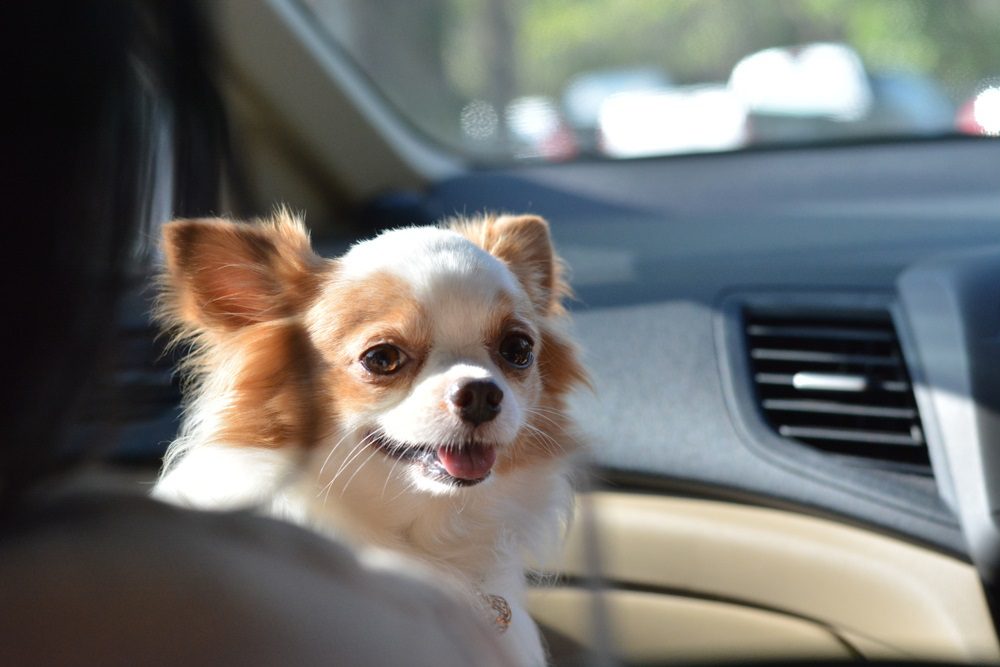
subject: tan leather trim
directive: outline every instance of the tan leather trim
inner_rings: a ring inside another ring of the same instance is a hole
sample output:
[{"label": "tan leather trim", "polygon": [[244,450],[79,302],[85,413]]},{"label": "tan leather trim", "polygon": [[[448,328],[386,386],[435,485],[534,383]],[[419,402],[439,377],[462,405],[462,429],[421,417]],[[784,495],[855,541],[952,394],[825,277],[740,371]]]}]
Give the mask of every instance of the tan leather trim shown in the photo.
[{"label": "tan leather trim", "polygon": [[[685,661],[708,660],[714,661],[779,658],[803,658],[850,659],[856,656],[829,631],[816,624],[775,613],[719,602],[632,591],[607,591],[600,596],[610,621],[612,642],[616,656],[629,663],[657,662],[665,659]],[[549,636],[553,632],[584,646],[594,635],[591,592],[582,589],[562,587],[550,590],[533,590],[529,597],[532,612]]]},{"label": "tan leather trim", "polygon": [[[818,627],[826,627],[867,657],[913,657],[957,661],[997,661],[1000,651],[978,577],[972,566],[936,552],[881,535],[831,521],[776,510],[709,501],[623,493],[595,493],[578,508],[578,518],[587,509],[592,512],[600,572],[611,581],[642,588],[740,603],[813,622]],[[580,520],[571,529],[562,568],[569,575],[586,576],[588,559]],[[557,590],[541,593],[563,600]],[[757,638],[767,646],[771,638]],[[670,652],[655,658],[676,657]],[[546,605],[535,595],[536,604]]]}]

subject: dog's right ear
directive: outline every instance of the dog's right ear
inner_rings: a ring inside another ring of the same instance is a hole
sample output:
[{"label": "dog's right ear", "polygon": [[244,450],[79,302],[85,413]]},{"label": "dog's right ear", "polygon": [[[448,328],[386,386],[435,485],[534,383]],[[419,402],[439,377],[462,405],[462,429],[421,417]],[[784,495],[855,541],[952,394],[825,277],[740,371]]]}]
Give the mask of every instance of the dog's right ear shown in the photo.
[{"label": "dog's right ear", "polygon": [[165,315],[183,326],[212,331],[233,331],[252,324],[290,316],[305,309],[318,292],[326,262],[312,251],[303,223],[283,210],[269,220],[253,224],[217,219],[176,220],[163,227],[163,246],[166,262],[162,307]]}]

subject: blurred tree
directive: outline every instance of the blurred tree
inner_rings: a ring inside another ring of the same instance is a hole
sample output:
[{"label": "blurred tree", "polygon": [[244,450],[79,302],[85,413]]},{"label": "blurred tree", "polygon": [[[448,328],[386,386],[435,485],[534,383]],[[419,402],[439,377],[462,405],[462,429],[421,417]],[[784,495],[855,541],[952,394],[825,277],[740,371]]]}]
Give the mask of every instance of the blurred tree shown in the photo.
[{"label": "blurred tree", "polygon": [[[463,108],[476,99],[501,118],[509,101],[523,95],[545,95],[559,100],[569,80],[581,73],[624,68],[658,69],[677,83],[725,82],[739,59],[762,49],[821,41],[845,42],[857,50],[872,75],[918,75],[938,82],[957,103],[969,97],[979,79],[1000,75],[1000,2],[992,0],[672,0],[305,0],[395,105],[426,132],[449,141],[462,142],[459,120]],[[499,123],[496,144],[502,144],[504,125]]]},{"label": "blurred tree", "polygon": [[750,2],[746,0],[535,0],[523,3],[518,34],[519,77],[524,91],[556,95],[572,75],[589,70],[654,65],[681,82],[724,81],[739,58],[763,48],[819,41],[843,41],[855,47],[869,67],[876,70],[906,70],[929,75],[953,90],[966,89],[985,72],[1000,72],[1000,2],[990,0],[775,0]]}]

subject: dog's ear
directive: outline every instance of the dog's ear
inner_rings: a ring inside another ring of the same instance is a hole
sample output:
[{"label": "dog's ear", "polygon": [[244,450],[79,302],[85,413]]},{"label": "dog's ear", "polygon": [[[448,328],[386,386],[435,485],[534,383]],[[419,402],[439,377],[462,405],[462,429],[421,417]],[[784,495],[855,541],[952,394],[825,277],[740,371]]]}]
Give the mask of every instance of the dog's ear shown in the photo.
[{"label": "dog's ear", "polygon": [[532,301],[541,313],[550,313],[561,307],[561,300],[569,291],[561,276],[561,262],[555,254],[550,236],[548,223],[542,218],[534,215],[503,215],[496,217],[487,217],[477,221],[456,223],[453,228],[496,257],[505,262],[519,280]]},{"label": "dog's ear", "polygon": [[307,234],[301,222],[286,212],[280,212],[270,220],[252,224],[218,219],[176,220],[163,227],[163,246],[166,262],[164,280],[163,311],[167,317],[184,326],[217,331],[231,331],[252,324],[289,316],[304,309],[318,292],[324,261],[312,251]]}]

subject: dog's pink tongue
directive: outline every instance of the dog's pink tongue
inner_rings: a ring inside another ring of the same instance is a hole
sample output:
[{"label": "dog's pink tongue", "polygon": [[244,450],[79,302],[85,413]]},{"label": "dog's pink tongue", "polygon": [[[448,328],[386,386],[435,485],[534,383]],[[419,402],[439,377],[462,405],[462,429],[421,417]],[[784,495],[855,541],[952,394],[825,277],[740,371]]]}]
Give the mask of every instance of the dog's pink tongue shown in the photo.
[{"label": "dog's pink tongue", "polygon": [[466,480],[478,480],[488,476],[496,460],[496,452],[493,446],[467,446],[456,450],[443,448],[437,450],[437,455],[446,471],[453,477]]}]

